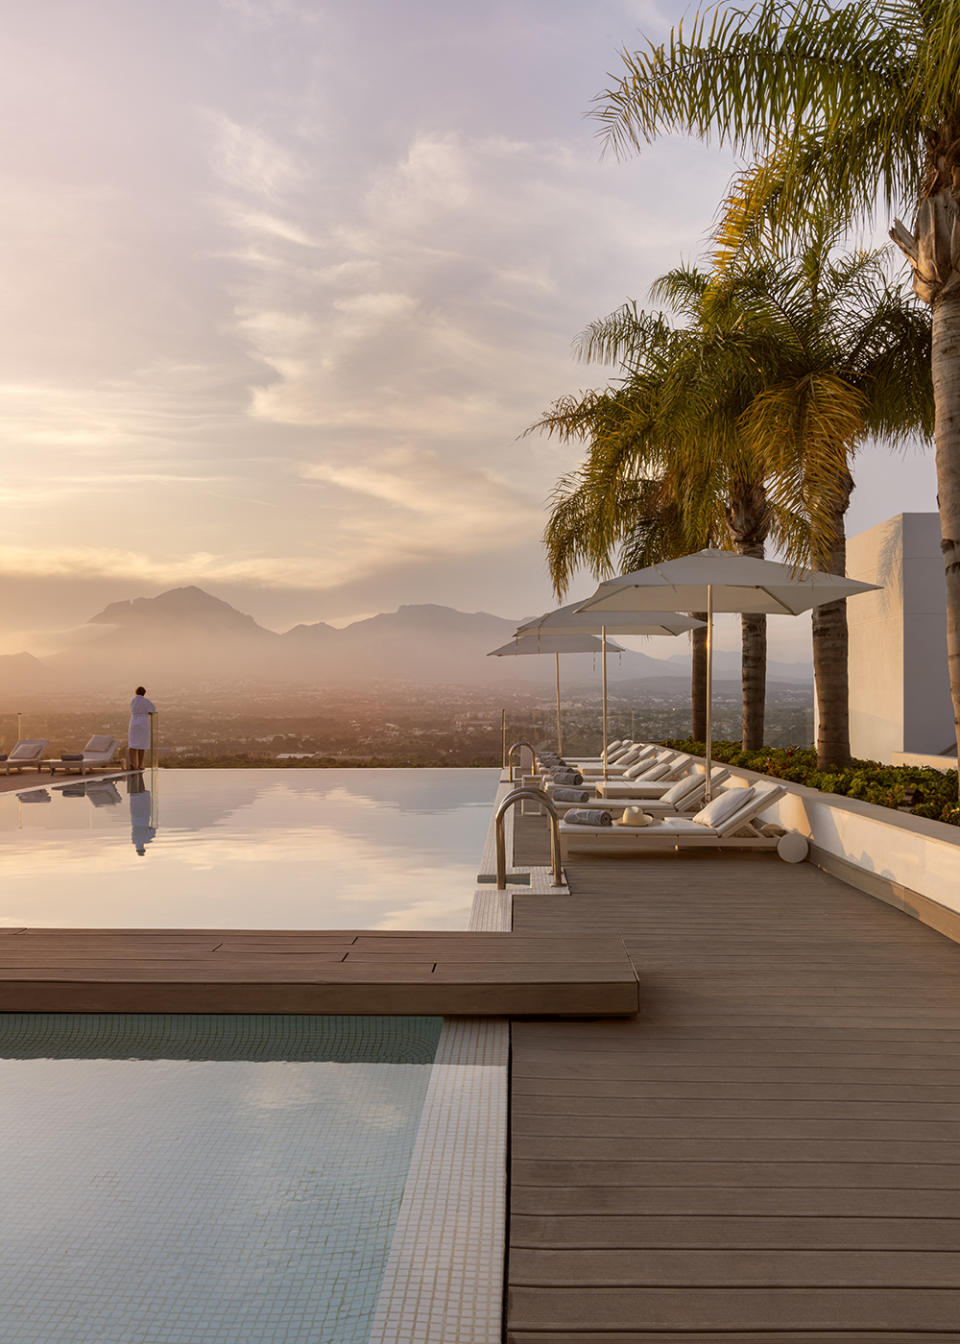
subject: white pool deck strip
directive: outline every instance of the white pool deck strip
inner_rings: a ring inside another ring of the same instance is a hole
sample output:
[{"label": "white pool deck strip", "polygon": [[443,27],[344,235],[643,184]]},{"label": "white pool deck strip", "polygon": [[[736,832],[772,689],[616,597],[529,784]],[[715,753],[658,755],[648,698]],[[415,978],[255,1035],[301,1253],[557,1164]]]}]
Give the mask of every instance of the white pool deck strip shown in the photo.
[{"label": "white pool deck strip", "polygon": [[[498,1344],[502,1339],[506,1248],[510,1029],[507,1017],[496,1019],[446,1019],[431,1076],[369,1344]],[[512,930],[512,895],[482,886],[475,893],[469,926],[471,933],[502,933]],[[494,812],[492,810],[479,870],[484,874],[495,870]],[[513,854],[513,816],[508,813],[507,854]],[[497,791],[496,804],[510,791],[502,781]]]}]

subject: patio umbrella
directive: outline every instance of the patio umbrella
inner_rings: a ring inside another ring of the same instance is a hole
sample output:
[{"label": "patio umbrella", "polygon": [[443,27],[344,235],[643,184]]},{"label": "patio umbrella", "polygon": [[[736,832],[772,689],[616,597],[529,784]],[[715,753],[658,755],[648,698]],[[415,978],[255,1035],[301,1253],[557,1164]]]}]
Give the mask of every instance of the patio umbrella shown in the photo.
[{"label": "patio umbrella", "polygon": [[712,619],[714,611],[796,615],[816,607],[874,589],[878,586],[836,575],[792,567],[787,565],[711,548],[681,558],[641,569],[601,583],[592,598],[578,606],[578,612],[609,620],[614,630],[617,615],[634,611],[648,612],[681,608],[707,610],[707,658],[706,797],[709,801],[712,746],[711,700],[712,682]]},{"label": "patio umbrella", "polygon": [[675,636],[703,626],[702,621],[673,610],[641,611],[637,609],[617,612],[609,617],[604,613],[590,613],[582,611],[583,603],[571,603],[524,623],[515,631],[515,637],[530,636],[541,640],[553,636],[599,633],[601,638],[602,682],[602,700],[603,774],[606,779],[607,767],[607,678],[606,655],[608,643],[608,632],[620,635],[651,636]]},{"label": "patio umbrella", "polygon": [[[558,755],[562,755],[562,730],[560,688],[560,653],[602,653],[602,642],[591,634],[580,635],[522,636],[515,639],[486,655],[499,657],[523,655],[554,654],[556,667],[556,695],[557,749]],[[621,646],[611,642],[609,646],[611,652],[624,652]]]}]

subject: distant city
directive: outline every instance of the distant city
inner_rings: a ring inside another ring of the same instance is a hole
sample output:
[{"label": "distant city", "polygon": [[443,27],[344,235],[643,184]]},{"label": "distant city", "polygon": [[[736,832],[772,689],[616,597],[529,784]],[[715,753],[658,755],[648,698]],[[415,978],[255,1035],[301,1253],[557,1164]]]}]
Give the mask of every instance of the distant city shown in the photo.
[{"label": "distant city", "polygon": [[[159,764],[182,767],[287,766],[496,766],[501,756],[501,710],[505,710],[509,741],[555,742],[556,734],[555,704],[548,693],[539,691],[493,693],[481,687],[386,685],[356,691],[338,690],[315,694],[228,688],[207,691],[164,705],[159,715]],[[690,734],[690,704],[680,680],[669,690],[638,683],[617,687],[610,699],[610,737],[631,736],[653,740]],[[72,698],[55,696],[23,713],[23,735],[48,737],[51,755],[78,748],[94,730],[126,740],[127,705],[92,698],[80,708]],[[771,745],[809,745],[812,740],[811,690],[803,684],[771,683],[766,738]],[[564,748],[572,752],[597,751],[601,737],[598,687],[576,687],[563,701]],[[714,721],[717,738],[740,736],[739,685],[722,681],[715,686]],[[0,740],[8,744],[16,738],[16,713],[0,713]]]}]

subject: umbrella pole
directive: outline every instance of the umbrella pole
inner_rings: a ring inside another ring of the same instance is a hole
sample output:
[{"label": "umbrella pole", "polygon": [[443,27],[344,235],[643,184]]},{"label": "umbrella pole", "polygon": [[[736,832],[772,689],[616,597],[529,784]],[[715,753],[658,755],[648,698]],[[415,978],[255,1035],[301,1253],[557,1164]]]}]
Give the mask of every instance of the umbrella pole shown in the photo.
[{"label": "umbrella pole", "polygon": [[707,584],[706,674],[706,728],[705,761],[706,774],[704,798],[707,803],[712,800],[711,778],[712,758],[712,631],[713,607],[712,584]]},{"label": "umbrella pole", "polygon": [[607,779],[607,662],[606,626],[601,626],[601,635],[602,679],[602,697],[603,777],[605,783]]},{"label": "umbrella pole", "polygon": [[557,729],[557,752],[558,756],[562,756],[562,731],[561,710],[560,687],[560,675],[559,652],[555,650],[556,678],[556,707]]}]

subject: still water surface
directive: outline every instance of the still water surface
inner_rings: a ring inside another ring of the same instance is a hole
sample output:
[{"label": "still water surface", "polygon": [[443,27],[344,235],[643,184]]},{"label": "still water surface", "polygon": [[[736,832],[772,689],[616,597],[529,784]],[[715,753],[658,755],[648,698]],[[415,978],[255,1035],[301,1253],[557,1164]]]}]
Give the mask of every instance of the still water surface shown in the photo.
[{"label": "still water surface", "polygon": [[63,927],[334,928],[463,929],[466,925],[498,777],[497,770],[388,769],[174,770],[0,795],[0,924]]}]

